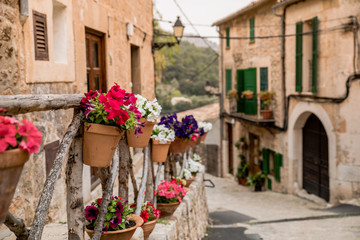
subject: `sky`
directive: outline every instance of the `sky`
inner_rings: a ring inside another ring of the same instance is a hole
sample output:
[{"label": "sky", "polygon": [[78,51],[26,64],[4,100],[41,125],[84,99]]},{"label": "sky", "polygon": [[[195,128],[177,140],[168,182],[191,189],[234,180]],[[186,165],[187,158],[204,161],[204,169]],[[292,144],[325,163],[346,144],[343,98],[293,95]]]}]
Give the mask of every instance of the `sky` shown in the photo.
[{"label": "sky", "polygon": [[[156,8],[161,15],[163,20],[172,21],[173,23],[164,22],[160,22],[160,26],[164,29],[172,32],[172,27],[178,15],[185,27],[184,31],[184,35],[192,34],[194,35],[198,35],[189,23],[188,21],[179,9],[175,3],[175,1],[178,3],[186,15],[193,24],[201,36],[217,36],[216,27],[210,27],[214,22],[228,15],[237,11],[255,0],[154,0],[154,8]],[[218,43],[218,39],[209,39],[212,41]],[[155,14],[153,18],[158,18]],[[203,25],[209,25],[207,26],[201,26]]]}]

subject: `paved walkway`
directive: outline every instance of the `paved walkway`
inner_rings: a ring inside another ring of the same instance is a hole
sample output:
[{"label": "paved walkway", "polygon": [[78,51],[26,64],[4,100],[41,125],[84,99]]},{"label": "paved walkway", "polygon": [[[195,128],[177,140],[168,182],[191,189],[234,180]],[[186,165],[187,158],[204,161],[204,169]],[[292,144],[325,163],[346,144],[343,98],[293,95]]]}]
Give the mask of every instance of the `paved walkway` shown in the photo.
[{"label": "paved walkway", "polygon": [[206,178],[211,179],[215,184],[216,188],[206,188],[208,205],[210,214],[210,225],[207,231],[208,235],[204,240],[227,239],[254,240],[254,239],[277,240],[360,240],[360,207],[349,205],[342,205],[338,207],[324,209],[312,202],[290,195],[271,192],[253,192],[250,187],[241,186],[234,182],[228,179],[217,178],[206,174]]}]

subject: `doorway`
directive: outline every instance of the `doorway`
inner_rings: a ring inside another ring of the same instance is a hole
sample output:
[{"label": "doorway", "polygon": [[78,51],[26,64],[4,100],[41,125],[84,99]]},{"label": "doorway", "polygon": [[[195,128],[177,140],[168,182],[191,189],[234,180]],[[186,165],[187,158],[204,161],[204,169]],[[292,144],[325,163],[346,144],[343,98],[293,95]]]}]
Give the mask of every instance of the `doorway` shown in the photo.
[{"label": "doorway", "polygon": [[307,120],[303,128],[303,188],[308,192],[316,195],[328,201],[329,201],[329,173],[328,142],[328,138],[325,129],[320,121],[313,113]]},{"label": "doorway", "polygon": [[140,56],[140,49],[138,46],[132,45],[131,46],[131,76],[132,92],[135,94],[141,94],[141,88],[142,90],[141,81],[141,75]]},{"label": "doorway", "polygon": [[261,171],[260,164],[260,140],[258,136],[254,134],[249,133],[249,139],[250,161],[250,171],[252,174],[256,174],[257,172]]}]

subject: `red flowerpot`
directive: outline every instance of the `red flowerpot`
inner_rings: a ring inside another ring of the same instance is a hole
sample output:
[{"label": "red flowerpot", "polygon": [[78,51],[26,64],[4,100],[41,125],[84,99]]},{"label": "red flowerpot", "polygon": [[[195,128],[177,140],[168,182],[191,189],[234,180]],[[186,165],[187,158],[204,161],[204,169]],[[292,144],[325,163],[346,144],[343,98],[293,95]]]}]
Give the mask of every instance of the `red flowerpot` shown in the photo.
[{"label": "red flowerpot", "polygon": [[152,142],[152,162],[165,162],[167,158],[168,153],[171,142],[165,143],[166,144],[161,144],[160,141],[156,140],[153,139]]},{"label": "red flowerpot", "polygon": [[175,202],[177,203],[157,203],[157,209],[160,210],[161,214],[161,217],[170,216],[172,215],[180,204],[180,202]]},{"label": "red flowerpot", "polygon": [[146,118],[141,118],[140,121],[145,123],[145,127],[141,129],[143,133],[141,133],[137,136],[136,137],[135,130],[136,129],[133,129],[129,131],[127,131],[127,140],[128,144],[130,147],[139,148],[144,148],[148,145],[149,141],[153,128],[156,123],[156,121],[154,122],[150,122],[145,119]]},{"label": "red flowerpot", "polygon": [[238,183],[241,185],[246,186],[246,182],[247,182],[246,178],[238,178]]},{"label": "red flowerpot", "polygon": [[183,153],[187,150],[188,146],[188,141],[186,139],[175,137],[175,141],[171,143],[169,151],[172,153],[178,154],[179,153]]},{"label": "red flowerpot", "polygon": [[204,142],[208,133],[207,131],[206,134],[205,132],[203,136],[201,136],[201,142]]},{"label": "red flowerpot", "polygon": [[155,220],[144,223],[142,227],[144,236],[144,239],[147,239],[150,235],[154,229],[156,225],[156,223],[158,219],[155,219]]},{"label": "red flowerpot", "polygon": [[272,119],[272,110],[261,110],[261,112],[264,120],[265,119]]}]

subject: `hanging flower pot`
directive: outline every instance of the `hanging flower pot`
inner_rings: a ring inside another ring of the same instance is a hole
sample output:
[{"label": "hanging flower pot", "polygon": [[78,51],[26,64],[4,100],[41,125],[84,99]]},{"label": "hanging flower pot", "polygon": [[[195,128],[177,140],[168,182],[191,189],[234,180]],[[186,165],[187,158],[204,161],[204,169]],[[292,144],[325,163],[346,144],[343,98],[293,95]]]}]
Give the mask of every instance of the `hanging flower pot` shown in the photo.
[{"label": "hanging flower pot", "polygon": [[171,142],[165,143],[166,144],[161,144],[160,141],[152,139],[152,161],[155,162],[165,162],[167,158],[168,153]]},{"label": "hanging flower pot", "polygon": [[22,171],[23,166],[28,159],[29,159],[29,155],[28,151],[23,150],[19,149],[14,149],[12,150],[8,150],[0,153],[0,223],[2,223],[5,219],[14,194]]},{"label": "hanging flower pot", "polygon": [[154,229],[156,225],[158,219],[155,219],[155,220],[144,223],[142,227],[144,236],[144,239],[147,239],[150,235]]},{"label": "hanging flower pot", "polygon": [[110,165],[113,156],[117,145],[121,137],[125,133],[118,127],[110,126],[98,124],[90,123],[85,123],[84,126],[83,156],[83,163],[90,166],[95,167],[106,167]]},{"label": "hanging flower pot", "polygon": [[185,179],[186,181],[186,185],[184,186],[188,188],[190,185],[195,179],[194,175],[191,179]]},{"label": "hanging flower pot", "polygon": [[202,130],[204,134],[201,137],[201,142],[204,142],[208,133],[212,128],[212,124],[208,122],[199,122],[198,126],[199,126],[200,131]]},{"label": "hanging flower pot", "polygon": [[149,141],[153,128],[156,123],[156,121],[154,122],[150,122],[145,119],[146,118],[142,118],[141,117],[140,122],[145,124],[145,126],[141,129],[143,133],[138,134],[138,137],[136,134],[134,129],[131,130],[126,132],[127,136],[127,140],[128,144],[130,147],[139,148],[144,148],[148,145]]},{"label": "hanging flower pot", "polygon": [[206,131],[206,134],[205,132],[203,136],[201,136],[201,142],[204,142],[208,133]]},{"label": "hanging flower pot", "polygon": [[174,203],[157,203],[157,209],[161,211],[161,216],[171,216],[173,214],[180,204],[180,202],[176,202]]},{"label": "hanging flower pot", "polygon": [[176,153],[174,154],[183,153],[187,150],[188,146],[188,141],[186,139],[175,137],[175,141],[171,143],[170,148],[170,153]]},{"label": "hanging flower pot", "polygon": [[[125,240],[130,240],[138,227],[141,227],[143,224],[143,220],[140,216],[134,215],[130,215],[129,217],[128,215],[128,220],[135,222],[136,225],[132,227],[122,230],[115,231],[111,231],[103,232],[101,237],[100,240],[120,240],[118,239]],[[85,228],[86,231],[90,237],[91,238],[93,237],[94,231],[89,229]]]}]

